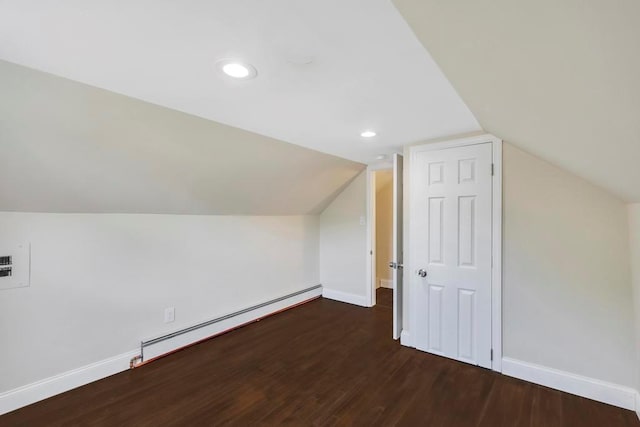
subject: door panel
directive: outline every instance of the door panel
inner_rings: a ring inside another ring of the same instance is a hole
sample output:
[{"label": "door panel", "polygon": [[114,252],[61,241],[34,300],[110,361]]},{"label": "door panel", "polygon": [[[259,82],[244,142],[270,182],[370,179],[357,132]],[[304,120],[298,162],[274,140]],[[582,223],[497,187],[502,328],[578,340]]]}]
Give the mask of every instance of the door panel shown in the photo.
[{"label": "door panel", "polygon": [[429,241],[429,248],[428,259],[430,264],[444,264],[444,248],[443,244],[444,230],[444,203],[445,199],[442,197],[431,197],[429,200],[429,209],[428,220],[429,224],[428,228],[428,232],[431,237]]},{"label": "door panel", "polygon": [[443,312],[443,299],[444,287],[436,285],[429,285],[429,293],[428,298],[429,308],[428,313],[429,325],[429,341],[428,349],[433,352],[439,353],[443,353],[443,335],[444,331]]},{"label": "door panel", "polygon": [[458,357],[471,361],[475,360],[474,355],[474,326],[475,322],[474,309],[474,300],[475,290],[459,289],[458,292]]},{"label": "door panel", "polygon": [[392,251],[393,261],[397,267],[392,270],[393,290],[393,338],[397,339],[401,336],[402,326],[403,280],[403,184],[403,157],[398,154],[394,154],[393,175],[393,234],[392,238],[393,246]]},{"label": "door panel", "polygon": [[412,164],[412,199],[411,203],[412,245],[412,266],[416,269],[425,269],[428,275],[423,278],[411,271],[416,300],[416,345],[419,349],[485,367],[491,367],[491,264],[492,144],[478,144],[441,150],[415,152]]},{"label": "door panel", "polygon": [[460,196],[458,202],[458,265],[461,267],[474,267],[475,251],[475,196]]}]

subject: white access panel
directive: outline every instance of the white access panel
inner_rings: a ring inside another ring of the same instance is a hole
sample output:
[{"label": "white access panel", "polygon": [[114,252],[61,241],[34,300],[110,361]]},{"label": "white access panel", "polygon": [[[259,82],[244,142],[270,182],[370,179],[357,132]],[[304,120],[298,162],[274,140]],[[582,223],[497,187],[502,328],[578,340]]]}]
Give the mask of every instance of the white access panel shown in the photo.
[{"label": "white access panel", "polygon": [[30,246],[27,242],[13,245],[4,245],[0,246],[0,291],[10,289],[30,286]]}]

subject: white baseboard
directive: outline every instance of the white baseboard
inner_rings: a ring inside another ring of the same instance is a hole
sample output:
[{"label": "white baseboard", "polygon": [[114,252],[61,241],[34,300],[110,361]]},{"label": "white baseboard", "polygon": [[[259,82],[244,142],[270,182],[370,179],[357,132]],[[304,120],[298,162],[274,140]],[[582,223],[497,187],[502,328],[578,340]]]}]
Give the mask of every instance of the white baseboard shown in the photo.
[{"label": "white baseboard", "polygon": [[630,410],[637,410],[638,392],[632,388],[570,373],[530,363],[508,358],[502,358],[502,373],[506,375],[569,393]]},{"label": "white baseboard", "polygon": [[379,282],[379,287],[391,289],[393,289],[393,281],[389,279],[380,279]]},{"label": "white baseboard", "polygon": [[636,391],[635,396],[635,411],[639,419],[640,419],[640,392]]},{"label": "white baseboard", "polygon": [[370,304],[366,297],[344,292],[328,289],[323,287],[322,296],[325,298],[347,303],[365,307],[370,307]]},{"label": "white baseboard", "polygon": [[415,347],[411,336],[409,332],[405,330],[401,331],[400,341],[401,345],[409,347]]},{"label": "white baseboard", "polygon": [[[4,414],[39,401],[90,383],[129,369],[131,359],[141,354],[138,349],[100,361],[57,375],[0,394],[0,415]],[[317,288],[286,297],[221,321],[214,324],[176,337],[159,343],[144,349],[145,362],[149,360],[184,346],[215,335],[220,332],[235,328],[294,306],[306,301],[320,296],[322,292],[321,286]]]},{"label": "white baseboard", "polygon": [[284,296],[272,302],[267,302],[258,306],[249,308],[238,313],[233,313],[222,318],[218,321],[161,341],[147,345],[143,343],[143,361],[146,362],[165,355],[189,345],[214,337],[220,334],[247,324],[287,309],[322,295],[322,287],[317,287],[310,290],[302,291],[293,295]]},{"label": "white baseboard", "polygon": [[69,371],[5,392],[0,395],[0,415],[7,413],[36,402],[90,383],[126,370],[130,368],[130,360],[134,357],[139,355],[139,350],[134,350]]}]

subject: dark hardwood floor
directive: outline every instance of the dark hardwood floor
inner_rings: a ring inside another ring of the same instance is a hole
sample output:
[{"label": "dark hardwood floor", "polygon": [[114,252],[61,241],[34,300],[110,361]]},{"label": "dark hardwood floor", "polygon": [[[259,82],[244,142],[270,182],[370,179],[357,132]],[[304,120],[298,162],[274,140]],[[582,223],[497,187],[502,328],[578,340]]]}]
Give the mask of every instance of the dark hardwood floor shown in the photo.
[{"label": "dark hardwood floor", "polygon": [[125,372],[54,397],[0,417],[1,426],[128,426],[287,425],[442,426],[639,426],[635,413],[507,377],[482,369],[403,347],[391,339],[391,308],[389,290],[380,289],[378,307],[368,309],[324,299],[319,299],[179,352],[139,368]]},{"label": "dark hardwood floor", "polygon": [[[380,308],[393,309],[393,292],[391,289],[383,288],[378,288],[376,291],[376,308]],[[389,321],[393,320],[390,317]]]}]

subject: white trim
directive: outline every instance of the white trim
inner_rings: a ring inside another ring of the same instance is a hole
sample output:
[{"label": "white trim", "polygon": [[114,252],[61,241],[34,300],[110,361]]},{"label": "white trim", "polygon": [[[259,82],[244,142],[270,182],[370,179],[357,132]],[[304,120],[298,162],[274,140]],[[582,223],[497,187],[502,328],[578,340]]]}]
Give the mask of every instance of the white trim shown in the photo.
[{"label": "white trim", "polygon": [[7,413],[39,401],[115,374],[129,369],[131,359],[139,355],[139,350],[133,350],[128,352],[53,376],[0,394],[0,415]]},{"label": "white trim", "polygon": [[509,358],[503,358],[502,362],[503,374],[558,390],[587,398],[619,407],[630,410],[635,410],[638,392],[632,388],[546,367]]},{"label": "white trim", "polygon": [[367,306],[372,307],[376,305],[376,294],[374,290],[376,287],[375,258],[376,254],[375,239],[375,192],[374,171],[393,169],[393,164],[388,162],[367,166],[366,185],[366,225],[367,229],[366,246],[367,253],[366,294]]},{"label": "white trim", "polygon": [[393,289],[393,280],[389,279],[379,279],[379,287],[391,289]]},{"label": "white trim", "polygon": [[503,190],[502,182],[503,178],[503,168],[502,164],[503,150],[502,140],[495,138],[492,139],[493,162],[494,168],[492,195],[493,204],[492,209],[492,304],[491,310],[492,316],[492,352],[493,350],[492,371],[502,372],[502,356],[503,352],[502,341],[502,236]]},{"label": "white trim", "polygon": [[346,303],[352,304],[364,307],[370,307],[368,298],[364,296],[357,295],[340,291],[329,289],[323,287],[322,292],[322,296],[325,298]]},{"label": "white trim", "polygon": [[[492,269],[492,343],[493,357],[491,370],[502,372],[502,224],[502,140],[490,134],[433,143],[428,143],[409,147],[409,170],[412,177],[415,173],[413,162],[416,153],[486,143],[492,143],[494,169],[494,176],[492,182],[492,258],[493,262]],[[409,257],[405,261],[405,271],[413,271],[417,268],[411,244],[411,232],[405,238],[405,253],[409,252]],[[409,313],[411,329],[415,331],[417,327],[416,304],[415,298],[410,298],[410,313]],[[415,200],[415,190],[411,185],[411,179],[404,185],[409,187],[409,204]],[[411,279],[409,285],[412,293],[415,282],[414,275],[410,275]]]},{"label": "white trim", "polygon": [[486,143],[502,142],[501,140],[490,134],[484,134],[482,135],[474,136],[437,142],[429,143],[427,142],[423,144],[409,146],[410,153],[428,151],[432,151],[465,146]]},{"label": "white trim", "polygon": [[[131,359],[141,355],[139,350],[133,350],[128,352],[32,383],[0,394],[0,415],[39,401],[129,369]],[[147,361],[185,346],[259,319],[318,297],[323,293],[321,287],[313,289],[249,311],[188,333],[145,347],[144,352],[145,360]]]},{"label": "white trim", "polygon": [[400,338],[400,341],[401,345],[409,347],[415,347],[411,336],[409,331],[405,330],[402,330]]},{"label": "white trim", "polygon": [[366,177],[366,217],[367,226],[366,241],[366,261],[366,298],[369,306],[376,306],[376,292],[373,292],[373,288],[375,279],[375,271],[374,273],[376,252],[375,243],[375,195],[374,170],[372,166],[368,166]]},{"label": "white trim", "polygon": [[639,419],[640,419],[640,391],[639,393],[636,389],[635,394],[635,411]]}]

